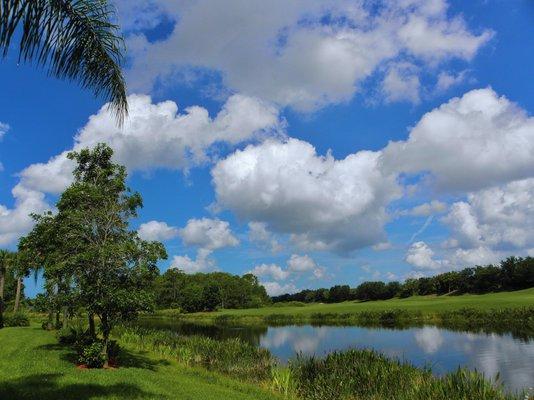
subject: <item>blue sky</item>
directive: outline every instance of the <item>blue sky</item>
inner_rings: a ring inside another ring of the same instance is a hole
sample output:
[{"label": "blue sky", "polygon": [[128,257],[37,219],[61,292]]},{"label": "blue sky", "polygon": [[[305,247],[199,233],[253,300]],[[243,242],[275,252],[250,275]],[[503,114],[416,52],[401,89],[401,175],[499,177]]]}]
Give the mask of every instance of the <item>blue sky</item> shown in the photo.
[{"label": "blue sky", "polygon": [[[102,101],[71,82],[58,81],[32,65],[18,64],[15,50],[0,65],[0,247],[15,248],[18,238],[32,228],[27,214],[51,208],[63,188],[69,183],[70,167],[63,152],[105,141],[115,148],[117,161],[129,167],[129,185],[143,195],[144,207],[134,225],[145,238],[163,240],[170,258],[161,264],[162,271],[172,266],[189,272],[219,270],[240,274],[253,270],[272,294],[341,283],[356,285],[363,280],[400,280],[498,260],[509,255],[534,254],[534,211],[530,200],[534,192],[534,78],[534,5],[527,0],[447,1],[400,0],[396,2],[296,1],[147,1],[116,0],[116,5],[128,48],[125,70],[130,94],[130,118],[121,130],[115,126]],[[40,288],[28,280],[30,295]]]}]

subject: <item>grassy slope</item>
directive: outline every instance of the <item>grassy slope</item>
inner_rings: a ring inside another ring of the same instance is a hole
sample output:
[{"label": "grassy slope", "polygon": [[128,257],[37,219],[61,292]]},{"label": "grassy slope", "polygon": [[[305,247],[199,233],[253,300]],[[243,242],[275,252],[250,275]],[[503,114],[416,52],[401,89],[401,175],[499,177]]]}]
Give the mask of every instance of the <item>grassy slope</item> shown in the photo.
[{"label": "grassy slope", "polygon": [[534,287],[526,290],[475,295],[470,294],[458,296],[416,296],[403,299],[393,299],[381,301],[357,302],[347,302],[331,304],[312,304],[301,307],[268,307],[256,309],[230,310],[224,310],[214,313],[199,313],[194,316],[208,315],[212,316],[221,315],[263,316],[273,314],[308,315],[314,313],[352,313],[361,311],[386,310],[396,309],[417,310],[430,313],[443,310],[450,310],[468,307],[482,309],[534,306]]},{"label": "grassy slope", "polygon": [[147,354],[129,353],[125,356],[123,367],[116,370],[77,370],[71,361],[72,354],[63,347],[58,346],[53,334],[33,326],[29,328],[7,328],[0,331],[0,399],[72,400],[121,399],[201,399],[210,400],[273,399],[273,395],[253,386],[235,381],[203,370],[184,367],[173,361],[163,360]]}]

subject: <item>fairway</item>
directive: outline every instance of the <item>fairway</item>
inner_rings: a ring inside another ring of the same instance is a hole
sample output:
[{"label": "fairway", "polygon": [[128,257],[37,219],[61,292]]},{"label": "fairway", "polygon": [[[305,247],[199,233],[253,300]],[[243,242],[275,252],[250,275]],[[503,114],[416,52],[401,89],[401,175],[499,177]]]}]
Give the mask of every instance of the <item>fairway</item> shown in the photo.
[{"label": "fairway", "polygon": [[128,352],[123,359],[122,367],[115,370],[79,370],[74,365],[69,351],[57,343],[54,334],[34,326],[27,328],[7,328],[0,331],[1,354],[0,361],[0,399],[70,400],[101,399],[190,399],[223,400],[274,399],[275,395],[263,391],[257,387],[243,383],[200,369],[181,366],[177,362],[146,354]]},{"label": "fairway", "polygon": [[248,316],[264,316],[272,314],[301,315],[310,315],[314,313],[355,313],[363,311],[376,311],[397,309],[414,310],[430,313],[448,310],[454,310],[468,307],[482,310],[525,307],[534,306],[534,288],[524,290],[477,295],[469,294],[457,296],[415,296],[403,299],[394,299],[378,301],[359,302],[355,301],[330,304],[319,304],[315,303],[303,306],[269,307],[252,309],[226,310],[210,313],[198,313],[190,315],[194,317],[213,317],[221,315]]}]

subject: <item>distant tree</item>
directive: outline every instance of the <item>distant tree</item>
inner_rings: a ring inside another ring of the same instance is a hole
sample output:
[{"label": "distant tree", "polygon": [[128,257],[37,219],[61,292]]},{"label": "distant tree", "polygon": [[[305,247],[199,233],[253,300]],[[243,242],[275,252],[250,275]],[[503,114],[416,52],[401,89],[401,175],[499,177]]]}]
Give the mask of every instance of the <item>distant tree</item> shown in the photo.
[{"label": "distant tree", "polygon": [[111,101],[114,110],[120,122],[127,113],[127,104],[126,87],[120,65],[123,58],[124,44],[117,25],[111,23],[115,16],[113,9],[106,0],[0,0],[0,56],[6,57],[14,39],[19,37],[19,60],[31,62],[48,67],[49,75],[79,81],[84,88],[92,89],[95,95]]},{"label": "distant tree", "polygon": [[418,279],[418,286],[417,293],[420,295],[427,295],[431,294],[436,293],[436,288],[435,281],[433,278],[423,277]]},{"label": "distant tree", "polygon": [[350,290],[350,286],[346,285],[337,285],[330,288],[329,295],[329,301],[334,303],[337,302],[341,302],[349,300],[351,295]]},{"label": "distant tree", "polygon": [[390,281],[392,282],[387,283],[385,288],[384,297],[383,299],[389,299],[395,297],[399,295],[401,289],[401,285],[399,282],[395,281]]},{"label": "distant tree", "polygon": [[386,283],[379,281],[375,281],[373,282],[365,282],[361,284],[356,288],[355,295],[357,299],[363,301],[384,299],[386,294]]}]

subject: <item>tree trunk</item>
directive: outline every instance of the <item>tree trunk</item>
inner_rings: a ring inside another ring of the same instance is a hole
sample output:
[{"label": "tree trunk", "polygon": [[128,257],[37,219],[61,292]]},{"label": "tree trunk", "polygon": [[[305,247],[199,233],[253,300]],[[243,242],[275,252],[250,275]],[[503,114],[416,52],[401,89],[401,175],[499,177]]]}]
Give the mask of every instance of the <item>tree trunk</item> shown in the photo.
[{"label": "tree trunk", "polygon": [[20,303],[21,292],[22,286],[22,278],[19,277],[17,280],[17,284],[15,300],[14,309],[14,313],[17,313],[19,309]]},{"label": "tree trunk", "polygon": [[0,270],[0,328],[1,330],[4,326],[3,311],[4,313],[4,296],[5,276]]},{"label": "tree trunk", "polygon": [[104,368],[108,368],[109,366],[108,354],[109,338],[111,329],[108,323],[108,318],[106,314],[103,314],[101,317],[102,331],[104,343],[103,349],[103,353],[105,358]]},{"label": "tree trunk", "polygon": [[4,296],[5,278],[5,274],[2,272],[0,272],[0,297],[3,301],[4,297]]},{"label": "tree trunk", "polygon": [[96,331],[95,327],[94,314],[90,313],[88,314],[89,328],[89,333],[93,339],[94,338],[96,337]]}]

